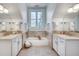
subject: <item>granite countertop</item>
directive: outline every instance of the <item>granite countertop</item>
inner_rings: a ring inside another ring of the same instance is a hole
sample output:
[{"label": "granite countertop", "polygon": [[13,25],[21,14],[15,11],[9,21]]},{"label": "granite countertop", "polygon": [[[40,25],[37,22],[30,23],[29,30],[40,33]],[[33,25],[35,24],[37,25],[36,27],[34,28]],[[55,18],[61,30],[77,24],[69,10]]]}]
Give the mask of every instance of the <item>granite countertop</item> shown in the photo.
[{"label": "granite countertop", "polygon": [[71,36],[63,34],[52,34],[55,36],[59,36],[60,38],[69,39],[75,39],[73,40],[78,39],[79,41],[79,37]]},{"label": "granite countertop", "polygon": [[7,40],[12,39],[20,35],[21,34],[12,34],[10,35],[4,36],[0,36],[0,40],[7,39]]}]

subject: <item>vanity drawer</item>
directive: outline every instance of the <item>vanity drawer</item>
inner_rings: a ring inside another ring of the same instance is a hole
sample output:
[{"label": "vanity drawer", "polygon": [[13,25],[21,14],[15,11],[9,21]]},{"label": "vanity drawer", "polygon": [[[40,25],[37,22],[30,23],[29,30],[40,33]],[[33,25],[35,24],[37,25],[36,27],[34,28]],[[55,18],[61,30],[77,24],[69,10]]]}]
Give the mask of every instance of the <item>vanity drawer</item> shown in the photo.
[{"label": "vanity drawer", "polygon": [[65,54],[65,40],[61,38],[59,38],[58,41],[58,54],[62,56],[66,55]]}]

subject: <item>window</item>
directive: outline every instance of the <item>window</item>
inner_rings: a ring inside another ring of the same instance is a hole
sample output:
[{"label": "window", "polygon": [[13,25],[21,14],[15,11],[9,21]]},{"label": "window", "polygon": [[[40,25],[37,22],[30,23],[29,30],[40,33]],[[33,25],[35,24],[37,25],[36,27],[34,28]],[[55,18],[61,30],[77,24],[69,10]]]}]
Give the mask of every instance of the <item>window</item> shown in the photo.
[{"label": "window", "polygon": [[45,14],[46,16],[45,12],[45,8],[29,8],[28,11],[28,16],[29,14],[28,19],[28,23],[30,28],[40,28],[45,27],[45,20],[46,22]]},{"label": "window", "polygon": [[42,26],[42,12],[38,12],[40,11],[36,12],[31,12],[31,27],[38,27]]},{"label": "window", "polygon": [[36,12],[31,12],[31,27],[36,27]]},{"label": "window", "polygon": [[38,27],[41,27],[42,25],[42,12],[37,12],[37,23]]}]

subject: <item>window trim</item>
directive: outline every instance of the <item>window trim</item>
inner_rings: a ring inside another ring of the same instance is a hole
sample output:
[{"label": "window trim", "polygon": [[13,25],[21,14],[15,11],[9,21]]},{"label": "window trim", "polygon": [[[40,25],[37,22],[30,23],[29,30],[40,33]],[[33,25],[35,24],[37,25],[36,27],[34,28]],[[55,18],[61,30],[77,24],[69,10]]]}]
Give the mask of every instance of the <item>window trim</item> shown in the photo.
[{"label": "window trim", "polygon": [[[43,19],[45,20],[41,21],[44,23],[42,23],[43,25],[44,26],[37,29],[41,29],[45,27],[46,25],[46,19],[47,21],[46,16],[47,16],[46,13],[46,7],[28,7],[27,10],[27,17],[28,29],[30,30],[31,27],[32,29],[31,24],[31,19],[28,19],[31,17],[28,15],[30,10],[36,10],[34,9],[38,10],[36,9],[41,10],[42,10],[43,14],[44,14]],[[37,19],[36,22],[37,24]],[[36,14],[37,14],[37,13],[36,12]],[[38,27],[38,26],[37,25],[37,27]]]}]

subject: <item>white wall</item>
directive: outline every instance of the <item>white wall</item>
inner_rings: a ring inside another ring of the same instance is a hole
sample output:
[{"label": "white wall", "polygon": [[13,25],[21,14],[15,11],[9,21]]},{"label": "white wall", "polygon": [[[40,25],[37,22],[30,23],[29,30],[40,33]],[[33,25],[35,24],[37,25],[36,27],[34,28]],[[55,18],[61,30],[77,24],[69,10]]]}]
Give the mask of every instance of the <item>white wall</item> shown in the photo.
[{"label": "white wall", "polygon": [[[53,22],[55,23],[54,30],[59,31],[75,31],[76,26],[75,21],[75,17],[74,19],[72,18],[54,18]],[[64,22],[65,22],[65,23],[64,24]]]},{"label": "white wall", "polygon": [[[56,4],[48,4],[46,12],[47,11],[47,19],[46,20],[47,20],[47,23],[50,23],[48,27],[50,27],[50,30],[48,30],[49,31],[51,32],[52,29],[52,19],[53,19],[52,17],[53,17],[54,10],[55,10]],[[21,4],[19,6],[20,7],[21,15],[22,15],[22,22],[23,22],[23,25],[22,25],[23,28],[22,29],[25,32],[25,31],[28,31],[28,25],[25,25],[25,23],[27,23],[27,7],[26,4]],[[26,26],[26,29],[25,29],[25,26]],[[40,29],[39,31],[41,31]],[[43,29],[44,30],[44,28]],[[47,29],[46,30],[47,30]]]},{"label": "white wall", "polygon": [[53,38],[52,40],[53,36],[52,38],[53,34],[52,33],[53,27],[52,23],[54,11],[55,11],[56,4],[49,4],[47,7],[47,23],[46,30],[48,33],[49,44],[52,49],[52,44],[53,40],[52,42]]},{"label": "white wall", "polygon": [[76,23],[75,22],[76,26],[76,31],[79,31],[79,13],[76,17],[75,21]]},{"label": "white wall", "polygon": [[[47,7],[47,27],[49,27],[49,28],[45,30],[51,32],[52,30],[52,22],[53,18],[52,18],[55,10],[56,4],[49,4]],[[48,23],[49,23],[49,24],[48,25]]]},{"label": "white wall", "polygon": [[27,23],[27,8],[26,4],[20,4],[18,5],[21,13],[22,19],[21,23],[22,22],[23,23],[22,26],[22,31],[25,32],[28,30],[28,25],[26,25]]},{"label": "white wall", "polygon": [[[0,25],[0,31],[4,30],[9,31],[14,31],[21,30],[19,26],[21,26],[18,24],[22,21],[20,19],[16,20],[18,19],[3,19],[5,20],[0,20],[1,24]],[[10,23],[14,22],[14,24],[9,24],[10,21]]]}]

